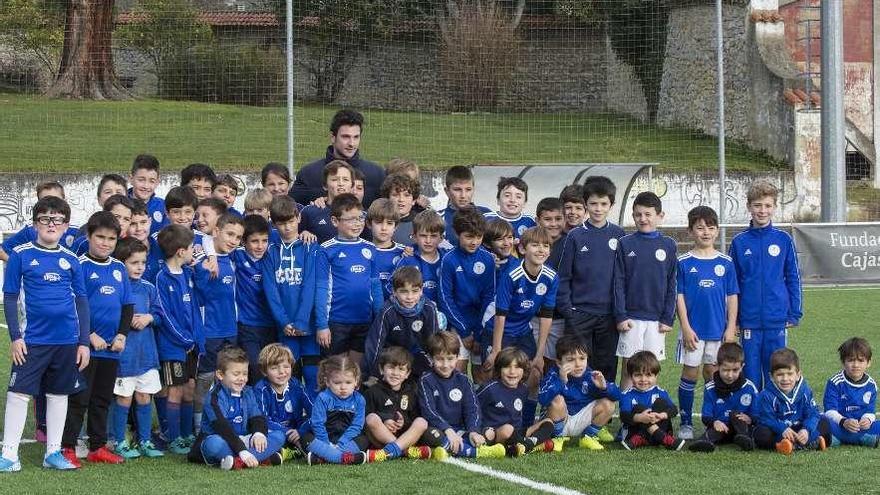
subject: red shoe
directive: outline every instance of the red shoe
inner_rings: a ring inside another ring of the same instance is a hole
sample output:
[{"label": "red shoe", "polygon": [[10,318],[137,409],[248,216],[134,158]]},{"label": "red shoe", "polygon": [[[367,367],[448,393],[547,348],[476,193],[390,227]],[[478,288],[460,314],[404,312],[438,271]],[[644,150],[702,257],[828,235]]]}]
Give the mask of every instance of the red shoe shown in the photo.
[{"label": "red shoe", "polygon": [[61,451],[63,456],[77,469],[81,469],[81,461],[77,458],[75,448],[63,448]]},{"label": "red shoe", "polygon": [[628,450],[632,450],[649,445],[649,443],[647,439],[641,435],[637,434],[633,434],[633,435],[621,442],[623,447]]},{"label": "red shoe", "polygon": [[109,450],[106,446],[102,446],[98,450],[90,451],[86,458],[87,461],[91,463],[120,464],[124,463],[125,459]]},{"label": "red shoe", "polygon": [[235,456],[233,462],[233,470],[242,470],[246,468],[248,466],[237,456]]},{"label": "red shoe", "polygon": [[360,464],[364,464],[368,458],[364,452],[357,452],[353,453],[349,452],[343,452],[342,459],[341,463],[347,465]]},{"label": "red shoe", "polygon": [[540,444],[536,447],[535,451],[541,452],[550,453],[554,452],[555,445],[552,439],[549,439]]},{"label": "red shoe", "polygon": [[407,458],[420,459],[431,459],[431,448],[424,445],[418,446],[412,446],[407,449],[406,454]]}]

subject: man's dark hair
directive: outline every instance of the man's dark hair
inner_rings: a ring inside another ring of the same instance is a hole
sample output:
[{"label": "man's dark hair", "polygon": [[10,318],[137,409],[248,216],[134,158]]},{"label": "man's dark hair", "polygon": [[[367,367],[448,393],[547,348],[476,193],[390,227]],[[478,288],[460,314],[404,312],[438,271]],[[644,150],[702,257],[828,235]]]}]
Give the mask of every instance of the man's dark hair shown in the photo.
[{"label": "man's dark hair", "polygon": [[134,175],[137,171],[142,169],[159,172],[160,164],[158,159],[152,155],[146,154],[139,154],[134,160],[131,169],[131,174]]},{"label": "man's dark hair", "polygon": [[106,229],[115,232],[117,238],[121,232],[121,228],[119,223],[113,214],[108,211],[100,211],[91,215],[84,228],[88,236],[90,236],[100,229]]},{"label": "man's dark hair", "polygon": [[330,124],[330,132],[335,136],[341,126],[358,126],[362,131],[364,123],[364,118],[362,114],[352,109],[340,109],[333,117]]},{"label": "man's dark hair", "polygon": [[588,202],[590,196],[604,197],[608,197],[612,206],[615,203],[616,187],[614,183],[608,177],[602,176],[589,176],[585,181],[583,187],[583,195],[584,205]]}]

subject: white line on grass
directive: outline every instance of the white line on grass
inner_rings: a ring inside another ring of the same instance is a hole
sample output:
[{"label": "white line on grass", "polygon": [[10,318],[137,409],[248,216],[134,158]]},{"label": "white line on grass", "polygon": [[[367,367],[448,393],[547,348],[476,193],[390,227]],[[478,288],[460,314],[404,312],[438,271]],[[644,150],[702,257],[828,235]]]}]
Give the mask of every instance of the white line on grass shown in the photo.
[{"label": "white line on grass", "polygon": [[863,291],[876,290],[880,289],[880,286],[862,286],[844,287],[840,286],[828,287],[820,287],[814,286],[812,287],[807,287],[802,290],[805,292],[814,292],[837,291]]},{"label": "white line on grass", "polygon": [[571,489],[548,483],[540,482],[512,473],[497,470],[478,464],[464,461],[450,457],[444,460],[444,462],[475,473],[481,474],[502,480],[510,483],[524,486],[535,490],[557,495],[586,495],[584,493]]}]

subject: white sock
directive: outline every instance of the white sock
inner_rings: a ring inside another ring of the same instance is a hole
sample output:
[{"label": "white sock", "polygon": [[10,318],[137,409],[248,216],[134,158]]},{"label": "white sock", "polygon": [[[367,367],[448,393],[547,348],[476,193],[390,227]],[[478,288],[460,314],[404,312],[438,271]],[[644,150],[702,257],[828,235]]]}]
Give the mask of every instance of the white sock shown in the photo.
[{"label": "white sock", "polygon": [[28,404],[30,396],[14,392],[7,392],[6,403],[2,457],[16,463],[19,459],[18,450],[28,414]]},{"label": "white sock", "polygon": [[46,422],[46,434],[47,438],[46,445],[46,451],[47,455],[55,452],[61,449],[61,445],[64,428],[66,420],[68,405],[68,396],[64,395],[46,394],[47,403]]}]

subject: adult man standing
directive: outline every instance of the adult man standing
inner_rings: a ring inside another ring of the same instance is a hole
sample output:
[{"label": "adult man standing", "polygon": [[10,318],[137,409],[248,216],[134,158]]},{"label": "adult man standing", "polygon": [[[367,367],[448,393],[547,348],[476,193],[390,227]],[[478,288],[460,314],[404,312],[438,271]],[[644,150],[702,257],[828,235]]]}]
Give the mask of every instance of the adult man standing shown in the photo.
[{"label": "adult man standing", "polygon": [[383,168],[374,163],[361,158],[358,151],[364,119],[362,114],[356,111],[348,109],[342,109],[335,114],[330,125],[330,145],[327,149],[325,157],[312,162],[304,166],[297,174],[292,188],[289,193],[298,203],[306,205],[318,198],[325,196],[323,171],[326,165],[330,162],[337,159],[346,161],[356,170],[360,171],[365,176],[365,189],[363,204],[368,207],[379,195],[379,190],[385,177],[385,172]]}]

